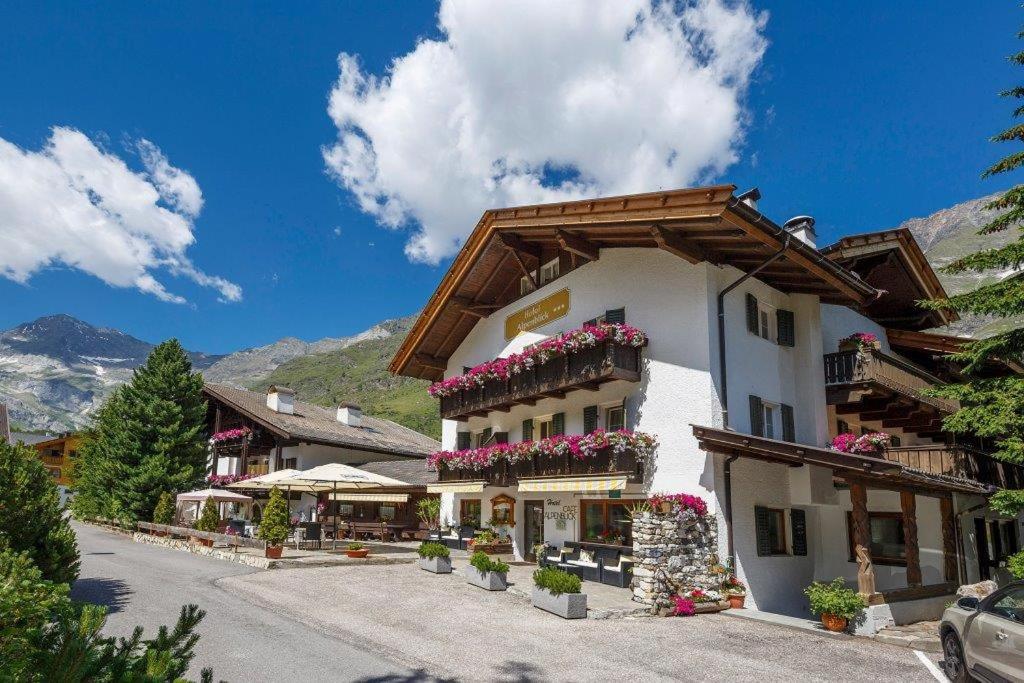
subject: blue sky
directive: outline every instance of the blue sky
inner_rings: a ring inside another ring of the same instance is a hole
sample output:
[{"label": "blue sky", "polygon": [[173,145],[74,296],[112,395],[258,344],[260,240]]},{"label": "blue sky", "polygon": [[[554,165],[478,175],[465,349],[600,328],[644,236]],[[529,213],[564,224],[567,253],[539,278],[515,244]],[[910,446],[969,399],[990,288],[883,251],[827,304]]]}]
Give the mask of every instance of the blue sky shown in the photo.
[{"label": "blue sky", "polygon": [[[174,167],[187,171],[202,190],[203,208],[189,223],[196,242],[185,251],[192,267],[241,287],[241,301],[224,303],[215,286],[163,271],[156,278],[188,303],[168,303],[134,286],[117,287],[61,262],[33,270],[21,283],[0,276],[0,328],[59,311],[155,341],[177,335],[189,349],[223,353],[289,336],[311,339],[354,333],[381,319],[409,314],[423,304],[450,262],[444,229],[464,234],[473,227],[462,217],[449,226],[397,189],[392,197],[409,206],[404,230],[384,229],[387,209],[359,207],[358,191],[379,191],[380,184],[346,183],[328,173],[323,150],[338,142],[339,129],[359,132],[383,158],[390,130],[368,132],[377,113],[360,93],[349,93],[350,123],[329,117],[326,100],[339,76],[338,53],[357,55],[360,74],[384,75],[392,60],[410,54],[422,39],[442,40],[436,6],[424,2],[260,4],[196,3],[107,3],[90,7],[41,3],[6,4],[0,15],[0,138],[30,153],[45,147],[55,125],[74,129],[139,172],[138,140],[151,141]],[[995,94],[1023,79],[1004,57],[1020,47],[1013,36],[1024,15],[1010,3],[977,3],[969,12],[953,2],[831,4],[757,1],[749,13],[768,11],[759,33],[768,43],[754,67],[744,70],[742,88],[726,78],[742,106],[743,142],[729,146],[738,159],[722,172],[711,163],[701,178],[762,188],[762,209],[778,221],[800,212],[816,215],[822,244],[848,233],[879,229],[1000,189],[1005,181],[980,181],[980,170],[1006,152],[985,140],[1009,123],[1010,106]],[[420,219],[428,223],[433,253],[408,256],[405,249]],[[452,216],[478,215],[486,206],[462,200]],[[595,170],[597,187],[615,187]]]}]

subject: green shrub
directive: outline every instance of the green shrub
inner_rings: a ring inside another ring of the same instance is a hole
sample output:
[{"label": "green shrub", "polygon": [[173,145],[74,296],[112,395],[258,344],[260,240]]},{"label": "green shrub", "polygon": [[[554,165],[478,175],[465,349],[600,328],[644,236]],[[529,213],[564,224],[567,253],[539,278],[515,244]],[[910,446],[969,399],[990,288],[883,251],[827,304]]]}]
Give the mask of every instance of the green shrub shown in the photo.
[{"label": "green shrub", "polygon": [[352,542],[347,544],[346,549],[353,551],[361,550],[365,548],[365,544],[358,542]]},{"label": "green shrub", "polygon": [[208,497],[203,505],[201,515],[195,526],[197,530],[209,532],[216,532],[220,521],[218,505],[212,497]]},{"label": "green shrub", "polygon": [[450,558],[450,549],[442,543],[425,541],[418,547],[418,553],[420,557],[425,559],[442,558]]},{"label": "green shrub", "polygon": [[290,533],[288,503],[276,486],[271,489],[269,501],[264,509],[261,523],[257,532],[257,536],[271,546],[281,545],[287,538]]},{"label": "green shrub", "polygon": [[829,583],[814,582],[804,590],[809,599],[811,612],[816,615],[829,614],[849,619],[853,619],[867,605],[864,599],[854,591],[846,587],[844,578],[839,577]]},{"label": "green shrub", "polygon": [[557,595],[564,593],[573,594],[581,593],[582,585],[580,577],[555,567],[542,567],[533,573],[534,584],[538,587]]},{"label": "green shrub", "polygon": [[482,551],[477,551],[471,556],[470,564],[479,571],[483,573],[491,572],[502,573],[507,573],[509,570],[509,565],[503,562],[495,560]]},{"label": "green shrub", "polygon": [[422,498],[417,503],[417,517],[431,529],[437,529],[439,526],[441,501],[439,497],[431,496],[432,497]]},{"label": "green shrub", "polygon": [[171,494],[167,492],[162,492],[154,510],[153,523],[164,525],[169,525],[173,523],[174,506]]},{"label": "green shrub", "polygon": [[1009,557],[1007,561],[1007,568],[1011,575],[1018,579],[1024,579],[1024,549]]}]

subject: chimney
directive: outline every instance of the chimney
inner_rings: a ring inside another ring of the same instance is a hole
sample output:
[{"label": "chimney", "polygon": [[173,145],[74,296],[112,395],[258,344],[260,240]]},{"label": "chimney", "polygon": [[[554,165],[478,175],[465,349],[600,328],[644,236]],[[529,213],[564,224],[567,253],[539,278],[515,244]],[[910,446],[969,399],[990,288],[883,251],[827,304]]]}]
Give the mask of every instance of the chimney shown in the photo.
[{"label": "chimney", "polygon": [[757,203],[761,198],[761,194],[758,187],[754,187],[737,196],[737,199],[752,209],[757,210]]},{"label": "chimney", "polygon": [[812,247],[816,247],[816,234],[814,229],[815,219],[810,216],[797,216],[787,220],[783,227],[795,237]]},{"label": "chimney", "polygon": [[295,392],[287,387],[279,386],[272,386],[268,389],[267,400],[267,407],[272,410],[278,413],[291,415],[294,414],[294,398]]},{"label": "chimney", "polygon": [[360,407],[354,404],[348,403],[340,405],[337,409],[336,419],[340,423],[357,428],[362,426],[362,412]]}]

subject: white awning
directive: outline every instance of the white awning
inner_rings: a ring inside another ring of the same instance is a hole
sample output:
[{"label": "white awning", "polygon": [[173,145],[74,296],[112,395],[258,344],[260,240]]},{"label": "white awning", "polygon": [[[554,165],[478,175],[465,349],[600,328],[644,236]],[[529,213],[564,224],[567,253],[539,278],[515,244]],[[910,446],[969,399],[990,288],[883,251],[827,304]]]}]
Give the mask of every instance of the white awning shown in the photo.
[{"label": "white awning", "polygon": [[348,493],[341,492],[328,494],[332,500],[344,502],[378,502],[401,503],[407,503],[409,498],[409,494],[401,493]]},{"label": "white awning", "polygon": [[427,489],[428,493],[482,493],[486,482],[481,481],[479,482],[453,482],[432,484],[428,484]]},{"label": "white awning", "polygon": [[538,479],[520,479],[518,487],[519,492],[600,492],[617,490],[621,491],[626,488],[627,480],[626,476],[610,476],[594,477],[573,477]]}]

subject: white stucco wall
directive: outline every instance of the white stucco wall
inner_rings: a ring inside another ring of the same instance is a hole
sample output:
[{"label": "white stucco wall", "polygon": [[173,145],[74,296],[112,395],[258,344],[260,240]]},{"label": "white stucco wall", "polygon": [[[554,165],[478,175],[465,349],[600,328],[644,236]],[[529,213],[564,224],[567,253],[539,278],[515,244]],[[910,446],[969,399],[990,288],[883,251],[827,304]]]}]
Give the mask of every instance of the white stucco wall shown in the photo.
[{"label": "white stucco wall", "polygon": [[838,351],[838,341],[854,333],[861,332],[873,333],[878,337],[883,351],[887,353],[891,352],[884,328],[868,318],[845,306],[821,304],[821,315],[822,335],[825,353],[832,353]]}]

